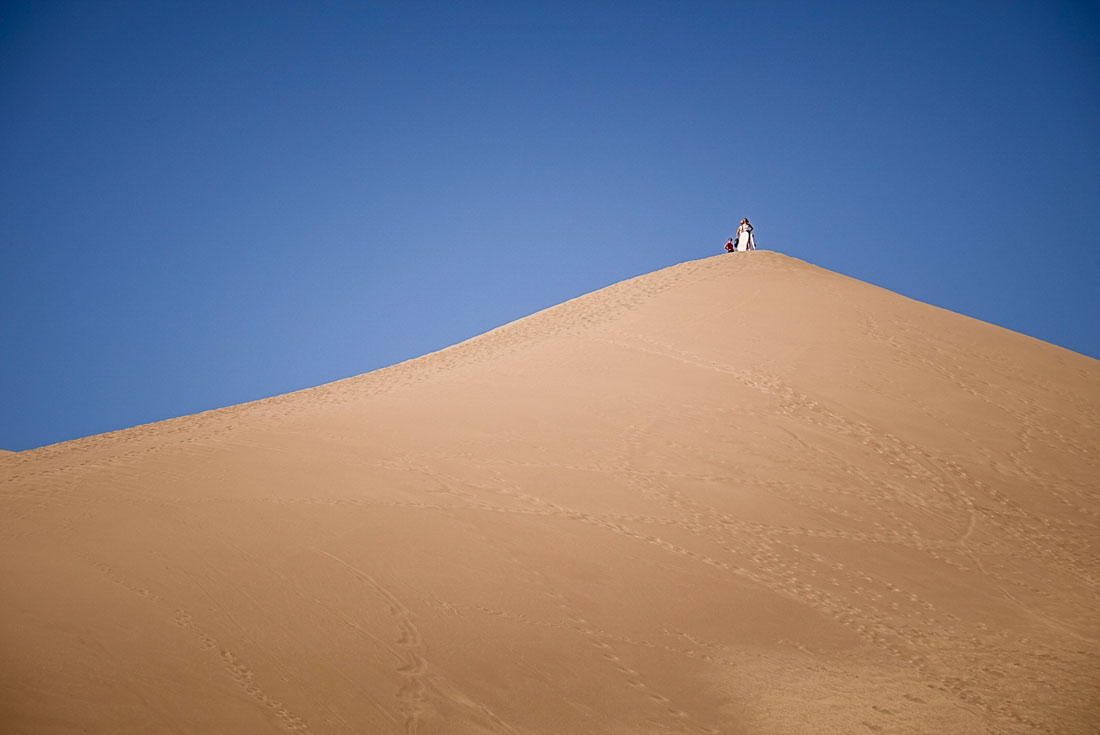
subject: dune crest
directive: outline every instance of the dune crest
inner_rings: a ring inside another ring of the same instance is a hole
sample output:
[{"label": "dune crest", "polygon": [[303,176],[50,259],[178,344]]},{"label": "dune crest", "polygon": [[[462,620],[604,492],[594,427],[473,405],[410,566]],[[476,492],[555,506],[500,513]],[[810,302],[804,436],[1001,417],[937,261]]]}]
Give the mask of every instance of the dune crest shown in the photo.
[{"label": "dune crest", "polygon": [[1100,719],[1100,624],[1095,547],[1100,526],[1100,362],[774,253],[760,251],[688,262],[597,291],[416,360],[297,393],[4,456],[0,461],[0,561],[4,583],[0,716],[4,732],[581,733],[1088,733]]}]

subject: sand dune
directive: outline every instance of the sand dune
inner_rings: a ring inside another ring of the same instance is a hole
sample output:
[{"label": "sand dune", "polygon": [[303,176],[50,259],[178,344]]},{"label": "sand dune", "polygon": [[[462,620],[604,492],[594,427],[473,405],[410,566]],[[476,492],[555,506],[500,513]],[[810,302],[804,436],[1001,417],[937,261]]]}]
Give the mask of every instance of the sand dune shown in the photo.
[{"label": "sand dune", "polygon": [[1051,345],[926,305],[775,253],[753,252],[690,262],[609,287],[420,359],[300,393],[0,457],[0,542],[3,588],[0,728],[6,733],[1087,733],[1100,725],[1100,621],[1095,544],[1100,526],[1100,362]]}]

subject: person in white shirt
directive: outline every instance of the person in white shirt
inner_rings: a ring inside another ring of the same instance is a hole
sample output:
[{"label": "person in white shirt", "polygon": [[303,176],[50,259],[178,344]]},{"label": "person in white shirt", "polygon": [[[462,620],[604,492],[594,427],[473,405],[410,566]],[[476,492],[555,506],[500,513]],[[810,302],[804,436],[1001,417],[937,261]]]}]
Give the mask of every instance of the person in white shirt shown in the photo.
[{"label": "person in white shirt", "polygon": [[743,252],[756,249],[755,241],[753,235],[753,228],[748,219],[744,217],[741,222],[736,234],[737,240],[737,252]]}]

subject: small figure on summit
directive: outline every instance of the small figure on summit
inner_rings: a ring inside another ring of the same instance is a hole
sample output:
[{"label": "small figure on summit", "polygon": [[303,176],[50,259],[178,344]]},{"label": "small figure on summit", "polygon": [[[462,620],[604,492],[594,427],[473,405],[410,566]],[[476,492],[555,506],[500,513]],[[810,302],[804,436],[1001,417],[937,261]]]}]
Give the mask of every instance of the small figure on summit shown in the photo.
[{"label": "small figure on summit", "polygon": [[736,246],[735,245],[731,236],[725,245],[726,252],[730,253],[734,252]]},{"label": "small figure on summit", "polygon": [[743,252],[756,249],[755,239],[754,239],[752,226],[747,218],[743,218],[737,230],[736,236],[737,238],[737,244],[736,248],[738,252]]}]

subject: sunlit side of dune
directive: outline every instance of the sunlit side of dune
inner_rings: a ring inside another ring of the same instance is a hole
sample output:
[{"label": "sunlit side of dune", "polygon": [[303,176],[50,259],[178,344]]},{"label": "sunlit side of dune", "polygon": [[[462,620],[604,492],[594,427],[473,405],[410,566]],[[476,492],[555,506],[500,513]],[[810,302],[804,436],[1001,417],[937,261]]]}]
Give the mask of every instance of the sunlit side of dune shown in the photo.
[{"label": "sunlit side of dune", "polygon": [[0,566],[5,602],[0,619],[0,729],[4,732],[589,733],[1092,733],[1100,720],[1100,657],[1096,551],[1100,510],[1100,362],[773,253],[753,251],[690,262],[609,287],[417,360],[299,393],[0,457]]}]

